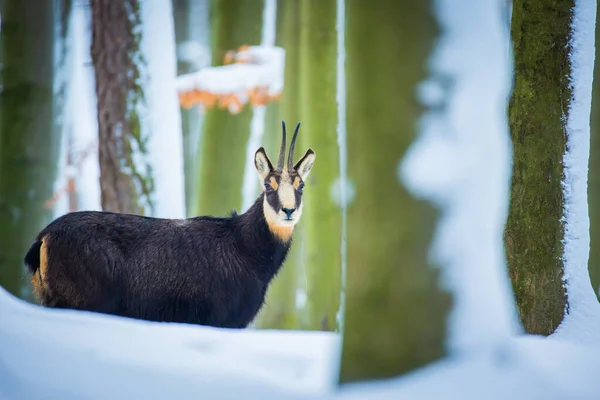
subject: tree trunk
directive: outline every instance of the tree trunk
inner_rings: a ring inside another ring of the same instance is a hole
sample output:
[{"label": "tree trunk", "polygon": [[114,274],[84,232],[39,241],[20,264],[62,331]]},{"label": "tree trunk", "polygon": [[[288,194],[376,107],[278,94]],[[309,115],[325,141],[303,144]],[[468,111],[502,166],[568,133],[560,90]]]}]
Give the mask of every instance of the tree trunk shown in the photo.
[{"label": "tree trunk", "polygon": [[152,202],[153,182],[148,165],[140,160],[146,152],[147,138],[142,136],[139,109],[145,97],[140,83],[140,56],[139,49],[140,13],[138,0],[91,0],[92,18],[92,42],[91,51],[95,74],[99,139],[99,151],[101,198],[102,209],[106,211],[139,214],[150,214],[153,206]]},{"label": "tree trunk", "polygon": [[[299,13],[299,3],[279,0],[277,6],[277,26],[276,45],[284,48],[286,52],[284,79],[284,86],[281,104],[274,102],[268,105],[265,125],[264,144],[267,154],[277,157],[281,143],[281,120],[286,121],[288,127],[294,125],[299,119],[298,97],[299,87],[297,77],[298,73]],[[274,278],[268,290],[265,304],[256,320],[256,327],[264,329],[300,329],[299,312],[296,308],[296,297],[299,283],[300,267],[300,258],[302,239],[302,222],[295,228],[292,246],[284,264],[278,275]]]},{"label": "tree trunk", "polygon": [[[193,163],[194,159],[194,150],[190,148],[191,124],[193,117],[193,113],[197,113],[197,110],[190,110],[180,107],[183,145],[184,166],[185,198],[186,210],[190,210],[193,205],[193,197],[195,184]],[[179,50],[180,46],[191,39],[190,34],[190,0],[173,0],[172,3],[174,19],[177,59],[177,76],[186,74],[192,71],[190,64],[186,60],[179,57]]]},{"label": "tree trunk", "polygon": [[511,33],[514,48],[515,72],[513,92],[509,104],[509,121],[514,152],[510,207],[505,233],[505,242],[508,266],[522,323],[527,333],[547,335],[553,332],[562,320],[565,311],[566,299],[563,283],[562,241],[564,237],[563,216],[563,192],[561,184],[563,177],[563,158],[566,148],[566,124],[570,95],[569,38],[573,1],[557,3],[551,0],[539,0],[533,1],[515,0],[513,6]]},{"label": "tree trunk", "polygon": [[[180,107],[183,145],[185,192],[185,197],[187,216],[193,216],[190,212],[195,206],[195,196],[197,188],[197,178],[195,172],[197,168],[196,152],[198,131],[201,126],[202,115],[198,108],[187,109]],[[174,19],[178,61],[177,64],[177,75],[181,75],[196,71],[199,66],[199,60],[192,61],[187,53],[180,50],[182,45],[188,46],[192,43],[196,46],[200,45],[198,38],[193,37],[191,24],[202,24],[206,22],[202,20],[203,15],[191,15],[194,5],[190,0],[173,0]],[[203,2],[207,2],[210,0],[193,0],[197,3]]]},{"label": "tree trunk", "polygon": [[432,3],[420,0],[413,0],[400,7],[395,0],[368,2],[360,0],[346,0],[347,24],[347,76],[347,130],[348,172],[355,194],[348,205],[346,303],[340,381],[344,382],[386,378],[406,373],[440,358],[445,354],[447,319],[451,304],[451,296],[439,287],[439,271],[431,265],[428,255],[437,214],[428,202],[415,200],[401,183],[398,176],[398,165],[417,133],[417,121],[422,111],[416,99],[417,85],[427,77],[427,58],[432,48],[437,29],[429,10]]},{"label": "tree trunk", "polygon": [[588,198],[590,225],[590,250],[588,266],[592,286],[596,295],[600,298],[600,7],[597,7],[596,19],[595,50],[594,76],[592,89],[590,153],[589,160],[588,183]]},{"label": "tree trunk", "polygon": [[302,222],[305,234],[304,247],[306,254],[309,329],[324,330],[338,330],[337,314],[340,306],[341,274],[341,209],[332,198],[332,188],[339,177],[339,150],[337,142],[336,66],[337,50],[336,15],[336,0],[324,0],[317,2],[300,2],[301,21],[300,32],[301,37],[299,69],[302,128],[298,138],[303,152],[308,146],[314,149],[318,158],[317,163],[306,184]]},{"label": "tree trunk", "polygon": [[52,197],[57,170],[60,141],[60,130],[53,127],[53,106],[54,36],[55,1],[45,1],[23,0],[19,2],[3,0],[0,4],[0,11],[2,19],[2,31],[0,38],[2,57],[0,106],[0,285],[13,294],[31,299],[29,287],[23,266],[23,258],[34,237],[53,216],[44,203]]},{"label": "tree trunk", "polygon": [[[213,108],[207,112],[204,121],[200,147],[202,156],[199,167],[198,202],[195,214],[223,216],[227,214],[233,209],[239,209],[242,205],[242,186],[244,174],[246,148],[249,137],[252,112],[250,107],[246,107],[239,114],[233,115],[226,109]],[[210,9],[212,54],[213,65],[221,65],[226,51],[238,49],[241,45],[256,45],[260,43],[262,24],[263,1],[223,0],[212,0]]]},{"label": "tree trunk", "polygon": [[145,145],[145,154],[147,162],[147,171],[151,173],[152,189],[152,203],[151,216],[166,218],[182,218],[186,217],[183,144],[180,108],[177,90],[176,51],[175,30],[171,0],[157,0],[149,2],[140,2],[139,16],[136,20],[141,21],[141,30],[136,36],[140,54],[135,61],[138,68],[143,71],[142,75],[144,103],[142,111],[141,136],[147,138]]}]

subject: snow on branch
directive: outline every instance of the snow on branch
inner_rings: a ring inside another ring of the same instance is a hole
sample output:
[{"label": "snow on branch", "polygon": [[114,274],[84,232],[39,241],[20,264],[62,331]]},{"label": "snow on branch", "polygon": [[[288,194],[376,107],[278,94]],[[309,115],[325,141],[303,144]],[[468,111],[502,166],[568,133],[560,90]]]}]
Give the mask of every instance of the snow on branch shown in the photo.
[{"label": "snow on branch", "polygon": [[188,109],[197,104],[201,104],[205,108],[219,107],[228,109],[233,115],[239,113],[247,103],[253,106],[266,104],[271,101],[279,99],[283,88],[285,53],[284,48],[272,46],[242,46],[236,51],[228,51],[224,58],[225,65],[208,67],[196,72],[179,76],[176,83],[181,106]]}]

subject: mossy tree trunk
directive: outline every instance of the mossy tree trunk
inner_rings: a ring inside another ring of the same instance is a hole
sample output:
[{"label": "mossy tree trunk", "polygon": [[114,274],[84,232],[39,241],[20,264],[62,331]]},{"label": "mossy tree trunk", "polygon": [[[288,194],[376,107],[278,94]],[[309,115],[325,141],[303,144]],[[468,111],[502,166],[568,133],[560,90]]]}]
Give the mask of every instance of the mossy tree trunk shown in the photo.
[{"label": "mossy tree trunk", "polygon": [[561,182],[563,178],[563,158],[566,148],[566,118],[568,111],[570,95],[569,82],[570,71],[569,58],[569,40],[573,1],[557,2],[553,0],[514,0],[513,5],[511,32],[514,50],[515,68],[514,86],[508,109],[511,134],[514,149],[510,207],[505,233],[505,242],[508,265],[521,322],[528,333],[547,335],[553,332],[562,320],[565,311],[566,297],[563,285],[563,249],[564,227],[562,222],[564,202]]},{"label": "mossy tree trunk", "polygon": [[600,7],[597,7],[596,22],[594,74],[592,92],[590,146],[589,166],[588,177],[588,198],[590,225],[590,251],[588,264],[590,277],[593,289],[596,294],[600,299]]},{"label": "mossy tree trunk", "polygon": [[346,0],[347,151],[349,180],[354,184],[355,194],[348,206],[346,300],[340,382],[387,378],[409,372],[444,356],[448,314],[451,306],[451,296],[440,287],[439,271],[429,261],[428,254],[437,215],[429,203],[415,199],[402,184],[398,175],[398,165],[417,134],[417,121],[422,111],[417,101],[416,90],[419,83],[427,77],[427,58],[432,50],[437,27],[430,13],[431,2],[419,0],[405,1],[401,7],[395,0],[367,2],[360,0]]},{"label": "mossy tree trunk", "polygon": [[[276,45],[282,47],[286,50],[284,85],[281,103],[273,102],[268,105],[265,124],[264,145],[267,152],[271,157],[277,157],[281,143],[281,119],[285,121],[288,128],[293,127],[300,118],[298,106],[299,84],[298,78],[299,10],[299,3],[294,1],[279,0],[277,6],[277,26]],[[300,254],[302,239],[302,221],[295,229],[292,246],[284,264],[282,268],[271,284],[268,290],[265,304],[256,320],[256,327],[263,329],[296,329],[300,327],[299,312],[296,308],[296,296],[299,284]]]},{"label": "mossy tree trunk", "polygon": [[323,0],[318,2],[300,2],[300,43],[299,58],[300,112],[302,127],[299,135],[298,158],[307,147],[313,148],[317,156],[315,167],[308,178],[304,196],[303,218],[305,259],[307,275],[308,315],[309,323],[307,328],[315,330],[337,330],[338,324],[337,319],[340,303],[341,277],[341,210],[332,197],[332,189],[339,176],[339,149],[337,141],[336,64],[337,55],[336,0]]},{"label": "mossy tree trunk", "polygon": [[[214,108],[209,110],[205,116],[200,147],[202,156],[199,167],[199,174],[196,214],[222,216],[226,215],[233,209],[240,209],[242,205],[242,189],[245,161],[245,151],[249,137],[252,112],[250,107],[246,107],[239,114],[233,115],[226,109]],[[213,65],[221,65],[226,51],[238,49],[241,45],[256,45],[260,43],[262,24],[263,1],[225,0],[212,0],[210,11],[212,58]]]},{"label": "mossy tree trunk", "polygon": [[140,54],[140,13],[138,0],[91,0],[92,20],[92,39],[91,52],[95,75],[97,102],[101,199],[102,209],[106,211],[137,214],[152,214],[153,208],[152,199],[154,188],[150,165],[142,161],[147,153],[147,144],[148,138],[142,135],[139,107],[144,103],[144,95],[141,82],[141,67],[144,62]]},{"label": "mossy tree trunk", "polygon": [[60,130],[53,127],[53,91],[55,20],[55,2],[27,0],[15,1],[2,0],[0,4],[0,12],[2,19],[2,31],[0,37],[2,57],[0,104],[0,285],[13,294],[31,299],[28,282],[23,265],[23,258],[34,237],[52,217],[51,211],[44,203],[52,197],[57,170],[60,142]]}]

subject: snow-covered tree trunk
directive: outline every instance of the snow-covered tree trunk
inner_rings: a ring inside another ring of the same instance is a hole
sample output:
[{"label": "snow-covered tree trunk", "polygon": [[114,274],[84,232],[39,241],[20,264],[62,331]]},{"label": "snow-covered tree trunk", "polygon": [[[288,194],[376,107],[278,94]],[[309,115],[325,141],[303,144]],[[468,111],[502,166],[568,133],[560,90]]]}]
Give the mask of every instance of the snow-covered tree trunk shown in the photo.
[{"label": "snow-covered tree trunk", "polygon": [[[182,218],[186,216],[182,127],[176,86],[177,70],[175,32],[171,0],[140,1],[140,11],[142,30],[138,40],[143,61],[137,58],[138,68],[145,68],[142,81],[146,107],[140,110],[141,133],[140,137],[147,138],[147,162],[154,186],[152,196],[152,215],[165,218]],[[136,167],[144,162],[142,158],[141,162],[136,161]]]},{"label": "snow-covered tree trunk", "polygon": [[141,128],[140,107],[144,101],[140,67],[143,62],[140,55],[141,18],[138,0],[91,0],[92,18],[92,40],[91,51],[95,74],[98,124],[101,201],[103,210],[115,212],[139,214],[152,214],[154,184],[149,165],[144,158],[147,154],[147,138]]},{"label": "snow-covered tree trunk", "polygon": [[440,288],[438,269],[432,266],[428,254],[437,214],[428,202],[415,199],[400,182],[397,166],[417,134],[417,122],[422,110],[417,103],[416,95],[418,84],[427,77],[427,59],[432,49],[437,29],[430,11],[431,1],[415,0],[398,5],[394,0],[367,2],[360,0],[346,0],[347,28],[346,32],[347,130],[348,174],[354,188],[348,188],[349,199],[347,222],[347,267],[344,333],[340,378],[341,382],[385,378],[405,373],[442,357],[446,352],[447,322],[451,301],[449,294]]},{"label": "snow-covered tree trunk", "polygon": [[336,0],[324,0],[317,2],[300,2],[300,51],[299,55],[300,103],[300,114],[302,125],[299,141],[302,148],[311,147],[317,152],[318,163],[308,179],[304,200],[303,216],[304,240],[303,250],[306,254],[304,258],[307,271],[307,285],[309,329],[324,330],[336,330],[338,326],[337,316],[340,304],[341,272],[341,209],[335,200],[336,181],[339,177],[339,150],[337,142],[336,64],[337,46],[336,19]]},{"label": "snow-covered tree trunk", "polygon": [[590,249],[588,266],[592,286],[596,294],[600,299],[600,22],[600,7],[597,6],[595,34],[595,58],[593,76],[591,115],[590,148],[589,163],[588,186],[588,196],[590,227]]},{"label": "snow-covered tree trunk", "polygon": [[[174,12],[175,34],[177,49],[177,74],[181,75],[196,71],[203,67],[210,65],[209,43],[208,32],[208,11],[210,0],[172,0]],[[188,216],[193,216],[190,212],[195,206],[196,198],[195,198],[198,180],[196,175],[198,158],[197,157],[198,140],[202,124],[203,114],[198,106],[191,109],[180,107],[182,129],[186,209]]]},{"label": "snow-covered tree trunk", "polygon": [[[193,114],[197,114],[197,110],[181,108],[180,109],[181,117],[184,161],[185,199],[186,205],[186,209],[191,209],[193,202],[193,197],[195,182],[193,165],[194,167],[193,159],[194,153],[189,146],[192,126]],[[172,3],[175,28],[175,32],[176,44],[178,49],[187,42],[190,41],[190,26],[191,20],[190,15],[190,0],[173,0]],[[177,65],[177,75],[190,73],[193,69],[188,60],[180,57],[180,53],[178,50]]]},{"label": "snow-covered tree trunk", "polygon": [[505,233],[505,242],[508,265],[522,324],[527,332],[546,335],[552,333],[561,322],[565,311],[566,299],[563,278],[563,250],[564,228],[563,223],[564,199],[562,181],[564,174],[563,157],[565,153],[567,137],[566,124],[571,94],[569,83],[570,76],[569,43],[573,3],[548,0],[515,0],[513,4],[511,32],[514,50],[515,68],[514,85],[508,111],[514,154],[510,208]]},{"label": "snow-covered tree trunk", "polygon": [[[227,215],[232,209],[240,209],[242,205],[242,188],[244,173],[246,149],[249,137],[252,112],[249,107],[245,107],[240,113],[233,115],[227,109],[213,108],[207,111],[204,120],[200,147],[202,155],[198,169],[198,185],[197,204],[192,214]],[[260,42],[262,22],[263,0],[252,1],[236,0],[212,0],[210,8],[211,22],[212,65],[222,65],[227,51],[235,50],[244,45],[256,45]]]},{"label": "snow-covered tree trunk", "polygon": [[[299,87],[298,73],[299,17],[299,2],[280,0],[277,3],[277,32],[276,45],[285,48],[285,80],[281,103],[269,103],[267,110],[263,143],[268,154],[277,155],[281,144],[281,120],[286,121],[289,127],[299,121],[298,103]],[[256,320],[256,327],[264,329],[295,329],[300,328],[299,311],[296,307],[296,299],[298,287],[300,280],[300,259],[303,229],[301,223],[295,228],[293,243],[287,258],[282,268],[271,284],[268,290],[265,304]]]},{"label": "snow-covered tree trunk", "polygon": [[0,1],[2,29],[0,40],[2,56],[0,108],[0,285],[15,295],[29,297],[28,282],[24,275],[23,258],[35,235],[48,222],[52,215],[45,203],[52,197],[56,175],[60,142],[60,129],[53,128],[53,86],[55,22],[55,1],[38,2],[33,0],[11,1]]},{"label": "snow-covered tree trunk", "polygon": [[53,197],[47,204],[54,210],[54,215],[58,216],[70,211],[76,211],[78,202],[77,195],[75,188],[74,174],[68,172],[62,168],[72,163],[76,156],[72,144],[72,138],[68,121],[73,112],[69,108],[68,99],[72,82],[74,61],[73,40],[71,24],[72,16],[72,0],[58,0],[55,5],[55,24],[54,87],[53,109],[54,109],[53,125],[62,140],[59,161],[58,174],[55,191]]}]

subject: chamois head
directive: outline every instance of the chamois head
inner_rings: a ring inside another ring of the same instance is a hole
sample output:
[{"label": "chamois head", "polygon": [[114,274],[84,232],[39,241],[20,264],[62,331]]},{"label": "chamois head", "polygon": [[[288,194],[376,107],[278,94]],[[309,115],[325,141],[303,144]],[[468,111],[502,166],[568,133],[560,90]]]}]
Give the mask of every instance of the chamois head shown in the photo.
[{"label": "chamois head", "polygon": [[287,164],[285,164],[286,136],[286,125],[282,121],[282,141],[276,170],[272,165],[263,147],[259,148],[255,154],[255,166],[261,182],[264,186],[265,195],[263,205],[265,217],[272,231],[281,238],[285,240],[289,239],[293,228],[300,218],[302,211],[302,197],[304,185],[304,181],[312,169],[316,155],[313,150],[309,148],[301,159],[294,166],[293,161],[294,148],[300,124],[298,123],[293,134],[288,157]]}]

